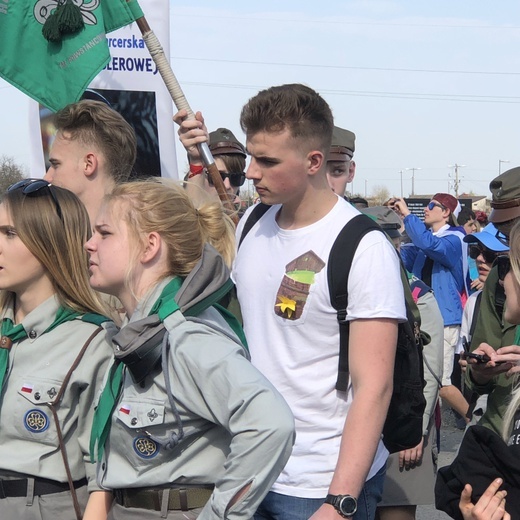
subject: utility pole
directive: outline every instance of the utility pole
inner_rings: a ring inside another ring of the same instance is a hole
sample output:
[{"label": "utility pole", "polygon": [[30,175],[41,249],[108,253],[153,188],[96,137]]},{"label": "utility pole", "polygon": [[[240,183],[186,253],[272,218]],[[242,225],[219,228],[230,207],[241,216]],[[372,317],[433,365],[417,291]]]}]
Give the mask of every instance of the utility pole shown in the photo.
[{"label": "utility pole", "polygon": [[400,173],[400,197],[403,198],[403,171],[401,168]]},{"label": "utility pole", "polygon": [[460,183],[459,178],[458,169],[461,168],[465,167],[467,165],[460,165],[456,163],[453,165],[449,165],[450,168],[454,168],[455,175],[455,179],[453,183],[454,187],[455,194],[455,198],[458,198],[458,194],[459,186]]},{"label": "utility pole", "polygon": [[500,160],[499,158],[499,167],[498,172],[500,176],[501,174],[501,164],[504,163],[508,163],[511,161],[507,160]]},{"label": "utility pole", "polygon": [[367,182],[368,182],[365,178],[365,198],[367,198]]},{"label": "utility pole", "polygon": [[415,193],[414,182],[414,175],[416,170],[420,170],[423,168],[415,167],[413,168],[405,168],[406,171],[412,171],[412,184],[411,197],[413,197]]}]

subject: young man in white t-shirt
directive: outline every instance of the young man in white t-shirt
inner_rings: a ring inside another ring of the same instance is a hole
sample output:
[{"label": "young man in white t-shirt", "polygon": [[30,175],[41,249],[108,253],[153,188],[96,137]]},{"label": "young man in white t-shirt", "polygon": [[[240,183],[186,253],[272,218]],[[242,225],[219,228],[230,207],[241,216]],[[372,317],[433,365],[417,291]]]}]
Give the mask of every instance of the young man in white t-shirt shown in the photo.
[{"label": "young man in white t-shirt", "polygon": [[[358,519],[373,518],[382,487],[387,453],[379,440],[392,390],[392,380],[398,321],[405,318],[404,300],[397,256],[391,245],[381,232],[370,232],[361,240],[350,270],[348,317],[350,321],[349,361],[351,386],[346,394],[335,390],[338,366],[339,330],[335,312],[330,303],[327,281],[327,262],[331,248],[342,227],[359,212],[332,191],[327,183],[326,164],[332,136],[333,118],[327,103],[313,90],[302,85],[285,85],[264,90],[251,99],[242,110],[241,125],[247,136],[247,149],[252,159],[245,176],[251,179],[262,202],[272,206],[250,231],[241,245],[233,271],[253,362],[271,381],[286,399],[295,415],[297,434],[292,457],[255,516],[259,519],[338,519],[343,516]],[[240,236],[247,213],[239,225],[236,237]]]},{"label": "young man in white t-shirt", "polygon": [[[241,244],[233,270],[253,364],[267,376],[290,405],[296,421],[297,436],[291,459],[255,515],[255,519],[300,520],[340,519],[343,515],[330,502],[338,501],[337,496],[347,496],[342,503],[342,513],[357,520],[373,519],[382,491],[387,451],[379,440],[391,393],[398,320],[405,319],[404,299],[397,255],[382,233],[370,232],[361,240],[350,270],[348,317],[351,321],[349,348],[350,385],[348,393],[335,390],[339,355],[339,328],[335,311],[330,304],[327,280],[327,262],[332,245],[343,226],[359,212],[332,191],[327,182],[326,165],[332,137],[333,119],[327,103],[313,90],[302,85],[284,85],[261,92],[249,101],[242,111],[241,124],[247,135],[247,148],[252,160],[245,176],[253,181],[262,202],[273,206],[253,227]],[[191,159],[197,159],[195,144],[208,140],[201,113],[188,122],[180,111],[173,119],[180,125],[179,136]],[[248,216],[246,212],[236,232],[239,239]]]}]

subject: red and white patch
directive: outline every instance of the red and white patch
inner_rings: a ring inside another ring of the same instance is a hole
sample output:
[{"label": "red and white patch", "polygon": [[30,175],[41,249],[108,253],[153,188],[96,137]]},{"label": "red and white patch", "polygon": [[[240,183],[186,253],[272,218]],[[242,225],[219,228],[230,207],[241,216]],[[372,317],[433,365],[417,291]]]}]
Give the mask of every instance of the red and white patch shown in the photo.
[{"label": "red and white patch", "polygon": [[32,384],[24,383],[21,389],[22,392],[28,393],[32,393],[34,388],[34,387]]},{"label": "red and white patch", "polygon": [[129,406],[125,404],[122,404],[120,408],[119,407],[119,412],[123,413],[127,415],[129,415],[131,410]]}]

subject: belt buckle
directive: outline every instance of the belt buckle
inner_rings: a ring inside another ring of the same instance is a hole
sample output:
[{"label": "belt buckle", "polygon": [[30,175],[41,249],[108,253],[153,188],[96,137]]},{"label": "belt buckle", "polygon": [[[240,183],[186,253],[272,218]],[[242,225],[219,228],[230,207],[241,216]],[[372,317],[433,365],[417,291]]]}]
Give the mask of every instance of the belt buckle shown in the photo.
[{"label": "belt buckle", "polygon": [[4,499],[8,497],[6,496],[3,484],[3,480],[0,479],[0,499]]}]

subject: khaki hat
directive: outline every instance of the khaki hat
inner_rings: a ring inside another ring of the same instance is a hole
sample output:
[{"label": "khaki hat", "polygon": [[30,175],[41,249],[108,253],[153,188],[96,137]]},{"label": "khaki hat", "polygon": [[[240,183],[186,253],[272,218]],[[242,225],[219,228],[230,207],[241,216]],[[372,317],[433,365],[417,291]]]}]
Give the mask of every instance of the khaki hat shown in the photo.
[{"label": "khaki hat", "polygon": [[492,199],[491,206],[492,210],[489,217],[489,221],[495,223],[500,223],[515,219],[520,217],[520,167],[516,167],[505,172],[491,181],[490,186],[490,190],[492,193]]},{"label": "khaki hat", "polygon": [[402,236],[399,230],[401,228],[402,224],[400,217],[388,206],[372,206],[374,207],[362,208],[361,211],[375,220],[388,235],[391,238],[399,238]]},{"label": "khaki hat", "polygon": [[229,129],[224,128],[220,128],[209,134],[209,148],[213,155],[214,156],[225,154],[237,154],[241,155],[245,158],[247,155],[244,146],[240,143]]},{"label": "khaki hat", "polygon": [[334,127],[332,139],[328,160],[331,161],[348,161],[352,159],[355,149],[355,134],[351,131],[335,126]]}]

